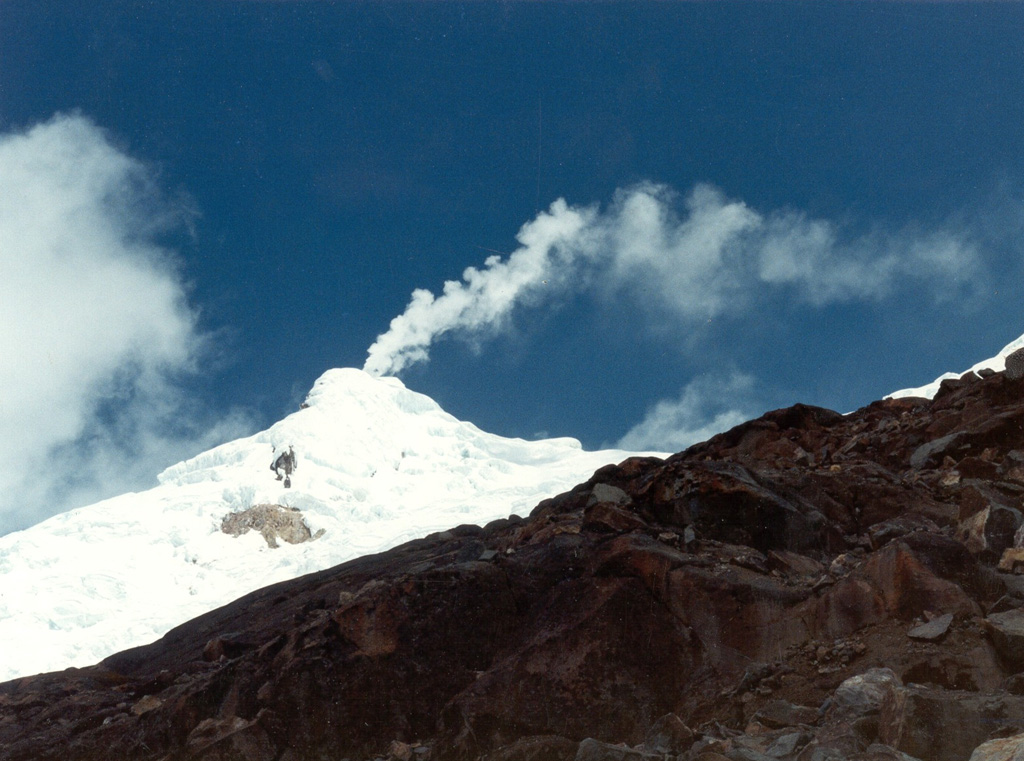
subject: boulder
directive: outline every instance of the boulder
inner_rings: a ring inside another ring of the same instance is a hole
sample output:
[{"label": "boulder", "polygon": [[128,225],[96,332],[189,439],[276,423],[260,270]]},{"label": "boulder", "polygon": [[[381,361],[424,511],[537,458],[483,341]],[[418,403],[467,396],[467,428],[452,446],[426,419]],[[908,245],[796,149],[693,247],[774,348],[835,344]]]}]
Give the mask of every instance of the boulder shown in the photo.
[{"label": "boulder", "polygon": [[1024,757],[1024,734],[1018,734],[1010,737],[1000,738],[987,741],[978,746],[971,755],[969,761],[1021,761]]},{"label": "boulder", "polygon": [[960,460],[956,465],[956,471],[965,479],[984,479],[991,480],[997,478],[998,474],[998,466],[991,461],[977,456],[969,456]]},{"label": "boulder", "polygon": [[824,564],[808,556],[784,550],[772,550],[767,553],[766,557],[769,568],[779,571],[787,575],[803,576],[817,578],[825,571]]},{"label": "boulder", "polygon": [[1012,380],[1019,380],[1024,378],[1024,348],[1020,348],[1005,357],[1005,374],[1007,379]]},{"label": "boulder", "polygon": [[497,749],[483,756],[482,761],[573,761],[577,754],[579,743],[560,736],[551,735],[523,737],[508,745]]},{"label": "boulder", "polygon": [[951,453],[959,451],[965,447],[966,435],[962,432],[956,432],[935,439],[919,446],[910,457],[910,463],[911,467],[919,469],[940,463],[944,457]]},{"label": "boulder", "polygon": [[792,757],[811,740],[812,736],[809,732],[803,731],[796,731],[794,732],[788,732],[779,736],[768,745],[765,751],[765,755],[777,759],[783,759]]},{"label": "boulder", "polygon": [[925,623],[915,627],[908,632],[908,636],[912,639],[935,641],[941,639],[947,632],[953,620],[953,614],[948,613],[937,617]]},{"label": "boulder", "polygon": [[189,733],[186,743],[188,758],[198,761],[227,761],[227,759],[238,759],[246,761],[276,761],[277,755],[276,745],[271,741],[262,725],[266,718],[266,714],[261,714],[250,722],[236,716],[217,719],[204,719]]},{"label": "boulder", "polygon": [[658,757],[648,756],[641,752],[622,745],[615,745],[599,741],[592,738],[588,738],[580,742],[574,761],[647,761]]},{"label": "boulder", "polygon": [[595,502],[585,509],[583,526],[584,530],[600,531],[611,533],[621,533],[644,528],[647,524],[641,517],[615,504],[607,502]]},{"label": "boulder", "polygon": [[676,714],[667,714],[659,719],[648,729],[643,744],[643,749],[645,753],[677,755],[689,749],[694,741],[694,732],[687,727]]},{"label": "boulder", "polygon": [[1007,573],[1018,573],[1024,569],[1024,547],[1011,547],[1004,550],[998,565],[998,570]]},{"label": "boulder", "polygon": [[610,504],[618,506],[626,506],[632,502],[632,498],[622,489],[616,486],[598,482],[594,484],[591,490],[591,495],[588,501],[588,506],[601,503]]},{"label": "boulder", "polygon": [[390,744],[387,755],[388,761],[412,761],[414,749],[410,744],[398,740],[394,740]]},{"label": "boulder", "polygon": [[[1008,507],[1012,506],[1007,498],[1000,492],[988,485],[991,479],[969,477],[972,479],[963,483],[958,495],[959,511],[959,518],[963,520],[994,504]],[[958,466],[964,462],[969,461],[976,458],[964,458]]]},{"label": "boulder", "polygon": [[848,761],[919,761],[918,759],[903,752],[882,744],[876,743],[870,745],[862,752],[851,757]]},{"label": "boulder", "polygon": [[859,718],[880,713],[883,705],[888,698],[901,684],[898,676],[890,668],[873,668],[863,673],[847,678],[836,688],[826,705],[826,716],[829,723],[844,722],[851,723]]},{"label": "boulder", "polygon": [[794,704],[784,700],[775,700],[768,703],[753,715],[753,720],[766,727],[774,729],[804,725],[816,724],[819,718],[817,709]]},{"label": "boulder", "polygon": [[1024,667],[1024,608],[1014,608],[1006,611],[991,614],[984,620],[993,644],[1000,656],[1009,664],[1017,668]]},{"label": "boulder", "polygon": [[778,761],[776,758],[769,756],[762,752],[753,748],[738,746],[726,751],[725,756],[731,761]]},{"label": "boulder", "polygon": [[813,743],[808,746],[796,757],[796,761],[923,761],[886,745],[878,743],[873,743],[860,750],[851,750],[843,745]]},{"label": "boulder", "polygon": [[990,501],[987,506],[960,522],[956,537],[971,551],[975,553],[987,553],[994,558],[1000,557],[1005,550],[1013,546],[1016,532],[1021,527],[1023,518],[1019,510]]},{"label": "boulder", "polygon": [[130,710],[135,716],[140,716],[158,708],[164,703],[160,698],[153,695],[146,695],[134,704],[132,706]]},{"label": "boulder", "polygon": [[1019,727],[1024,719],[1024,698],[1003,693],[976,693],[911,684],[897,689],[887,697],[879,721],[879,738],[881,742],[916,757],[930,761],[962,761],[969,758],[974,749],[1001,729]]},{"label": "boulder", "polygon": [[920,531],[936,532],[940,530],[933,521],[924,516],[910,513],[875,523],[868,527],[866,534],[869,540],[872,549],[879,549],[892,540],[904,537]]}]

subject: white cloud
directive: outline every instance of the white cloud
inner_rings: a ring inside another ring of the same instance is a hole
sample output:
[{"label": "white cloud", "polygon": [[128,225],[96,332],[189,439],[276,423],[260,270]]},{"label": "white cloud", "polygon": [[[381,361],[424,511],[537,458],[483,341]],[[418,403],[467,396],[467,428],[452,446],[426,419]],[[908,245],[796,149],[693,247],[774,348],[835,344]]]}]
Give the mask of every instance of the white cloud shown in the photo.
[{"label": "white cloud", "polygon": [[925,285],[939,301],[961,293],[970,294],[979,289],[984,273],[978,246],[966,231],[956,232],[943,229],[927,232],[904,230],[888,233],[877,231],[843,240],[837,224],[826,220],[813,220],[798,212],[782,212],[771,215],[762,227],[756,247],[759,266],[757,276],[762,283],[773,286],[789,286],[803,300],[816,306],[837,302],[875,301],[890,297],[899,287],[915,282]]},{"label": "white cloud", "polygon": [[648,411],[643,420],[636,425],[614,445],[618,448],[635,451],[660,451],[677,452],[727,430],[754,417],[752,400],[754,388],[753,377],[738,373],[734,373],[725,380],[704,376],[698,377],[684,388],[677,399],[660,401]]},{"label": "white cloud", "polygon": [[0,439],[5,443],[5,467],[0,470],[0,533],[154,478],[156,470],[191,451],[207,421],[186,403],[174,379],[192,370],[205,345],[172,257],[152,240],[181,214],[161,201],[146,167],[114,147],[103,131],[81,116],[58,115],[48,122],[0,138],[0,324]]},{"label": "white cloud", "polygon": [[600,221],[603,256],[607,268],[602,277],[604,287],[634,293],[653,293],[660,303],[684,319],[701,319],[732,310],[744,299],[745,274],[744,245],[750,233],[763,223],[761,217],[741,202],[728,201],[719,190],[706,185],[698,185],[684,201],[685,216],[681,218],[674,211],[675,194],[662,186],[644,184],[625,191],[618,191],[611,207]]},{"label": "white cloud", "polygon": [[520,247],[506,259],[496,256],[487,259],[482,269],[468,268],[460,281],[447,281],[440,296],[418,288],[407,307],[369,349],[365,370],[377,374],[392,374],[428,359],[431,344],[445,334],[476,335],[501,331],[516,308],[566,297],[566,293],[595,289],[616,302],[640,308],[682,329],[713,317],[743,315],[760,300],[778,295],[816,307],[837,302],[876,301],[893,296],[901,288],[924,285],[938,301],[978,290],[985,273],[978,247],[968,234],[951,229],[880,231],[852,235],[837,223],[789,210],[761,213],[707,185],[697,185],[679,204],[677,195],[665,186],[645,183],[617,192],[609,208],[573,207],[561,199],[520,230]]}]

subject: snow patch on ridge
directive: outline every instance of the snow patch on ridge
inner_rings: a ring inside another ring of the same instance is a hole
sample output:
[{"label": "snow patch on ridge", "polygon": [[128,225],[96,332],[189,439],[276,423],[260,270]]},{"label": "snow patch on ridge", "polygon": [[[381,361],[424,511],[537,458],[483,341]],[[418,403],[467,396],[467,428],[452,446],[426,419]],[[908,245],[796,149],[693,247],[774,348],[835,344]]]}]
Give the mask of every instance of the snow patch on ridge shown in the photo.
[{"label": "snow patch on ridge", "polygon": [[967,370],[957,373],[948,372],[940,376],[930,383],[914,388],[909,388],[895,391],[884,398],[920,397],[932,399],[938,391],[943,380],[958,378],[968,372],[977,372],[983,369],[989,369],[999,372],[1005,371],[1005,359],[1008,355],[1024,346],[1024,334],[1008,344],[993,357],[977,363]]}]

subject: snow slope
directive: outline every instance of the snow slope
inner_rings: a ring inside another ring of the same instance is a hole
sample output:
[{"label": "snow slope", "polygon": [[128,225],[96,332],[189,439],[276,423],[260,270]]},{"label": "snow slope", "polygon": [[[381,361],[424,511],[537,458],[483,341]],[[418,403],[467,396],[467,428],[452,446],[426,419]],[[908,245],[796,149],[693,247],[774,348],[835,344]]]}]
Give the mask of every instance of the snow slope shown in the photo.
[{"label": "snow slope", "polygon": [[[396,378],[374,378],[358,369],[335,369],[318,379],[303,408],[259,434],[222,445],[163,471],[157,487],[143,493],[130,493],[54,517],[26,530],[0,538],[0,681],[35,673],[91,664],[114,652],[155,640],[175,625],[257,589],[463,523],[483,523],[515,513],[525,516],[540,500],[571,488],[607,463],[620,461],[634,453],[612,450],[585,452],[576,440],[566,438],[535,441],[502,438],[455,419],[428,397],[408,390]],[[299,507],[313,532],[323,528],[323,536],[309,543],[271,548],[256,531],[234,538],[219,531],[223,516],[261,502]],[[299,458],[291,489],[285,489],[270,470],[271,446],[293,445]]]},{"label": "snow slope", "polygon": [[940,376],[930,383],[919,387],[899,390],[889,394],[886,398],[916,397],[933,398],[937,392],[942,381],[947,379],[958,378],[968,372],[976,372],[982,369],[991,369],[998,372],[1005,370],[1005,358],[1010,354],[1020,348],[1024,347],[1024,334],[1011,342],[998,352],[995,356],[977,363],[967,370],[958,373],[948,372]]}]

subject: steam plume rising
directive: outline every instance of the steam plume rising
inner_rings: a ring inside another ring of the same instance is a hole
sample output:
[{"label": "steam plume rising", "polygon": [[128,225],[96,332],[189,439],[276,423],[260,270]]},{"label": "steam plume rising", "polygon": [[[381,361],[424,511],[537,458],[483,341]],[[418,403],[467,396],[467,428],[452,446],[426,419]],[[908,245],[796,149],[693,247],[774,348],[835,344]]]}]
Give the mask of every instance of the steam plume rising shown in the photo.
[{"label": "steam plume rising", "polygon": [[521,229],[517,238],[522,246],[503,261],[497,254],[485,260],[483,269],[466,268],[462,281],[446,281],[441,296],[436,298],[429,290],[416,289],[406,310],[391,321],[389,330],[369,348],[364,370],[376,375],[396,374],[411,364],[427,360],[430,345],[441,335],[455,330],[476,331],[500,326],[517,303],[536,297],[537,286],[558,282],[573,268],[579,245],[594,215],[592,210],[571,209],[563,200],[557,200],[551,207]]},{"label": "steam plume rising", "polygon": [[423,288],[415,290],[407,307],[369,349],[364,369],[375,375],[397,374],[414,363],[428,361],[430,346],[447,333],[476,335],[501,331],[518,305],[537,306],[572,289],[594,288],[658,314],[681,328],[715,316],[741,314],[760,299],[785,290],[790,298],[818,307],[837,302],[881,300],[911,282],[927,286],[939,300],[977,291],[983,270],[976,246],[967,234],[952,229],[879,231],[849,236],[838,224],[789,209],[763,214],[707,185],[697,185],[680,204],[676,193],[664,186],[645,183],[617,192],[608,208],[572,207],[561,198],[518,232],[519,248],[506,258],[490,256],[481,269],[468,267],[460,281],[446,281],[440,297]]}]

